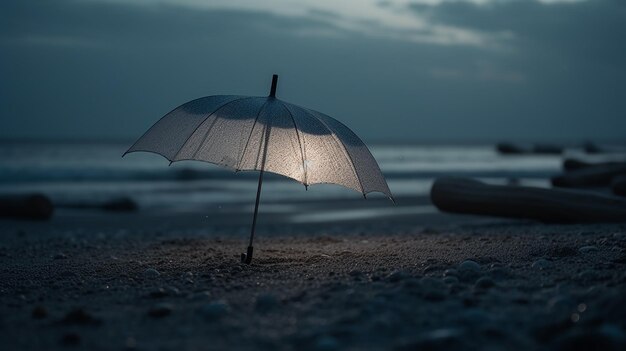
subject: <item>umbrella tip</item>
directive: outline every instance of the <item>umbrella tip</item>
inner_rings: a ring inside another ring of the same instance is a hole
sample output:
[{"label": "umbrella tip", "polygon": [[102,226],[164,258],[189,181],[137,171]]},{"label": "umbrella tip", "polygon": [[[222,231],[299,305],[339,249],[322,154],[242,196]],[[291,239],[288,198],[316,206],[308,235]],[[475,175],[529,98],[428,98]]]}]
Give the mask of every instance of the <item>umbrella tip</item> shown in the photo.
[{"label": "umbrella tip", "polygon": [[269,97],[275,98],[276,93],[276,89],[278,80],[278,75],[276,74],[274,74],[272,78],[271,88],[270,92]]}]

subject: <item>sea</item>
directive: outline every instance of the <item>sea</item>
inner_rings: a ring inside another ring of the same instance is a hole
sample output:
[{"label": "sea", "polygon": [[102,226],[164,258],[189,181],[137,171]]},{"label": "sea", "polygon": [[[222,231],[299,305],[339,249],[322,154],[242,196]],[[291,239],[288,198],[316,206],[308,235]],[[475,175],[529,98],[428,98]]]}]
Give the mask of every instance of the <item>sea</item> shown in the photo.
[{"label": "sea", "polygon": [[[254,198],[258,179],[258,172],[237,172],[209,163],[194,161],[182,161],[171,164],[161,156],[147,153],[133,153],[122,157],[131,142],[1,142],[0,147],[0,193],[21,193],[38,192],[45,193],[59,203],[99,201],[126,195],[134,199],[142,209],[167,206],[183,207],[198,204],[244,202]],[[549,186],[549,178],[561,171],[563,155],[500,155],[493,145],[470,144],[466,145],[432,145],[375,143],[369,146],[396,198],[411,196],[427,196],[433,181],[438,177],[472,177],[496,184],[514,183],[545,187]],[[362,197],[360,193],[334,185],[312,185],[307,191],[302,184],[288,178],[270,174],[264,180],[262,197],[264,201],[275,202],[284,200],[297,201]],[[564,154],[575,157],[580,151],[573,149]],[[373,198],[383,195],[369,194]]]}]

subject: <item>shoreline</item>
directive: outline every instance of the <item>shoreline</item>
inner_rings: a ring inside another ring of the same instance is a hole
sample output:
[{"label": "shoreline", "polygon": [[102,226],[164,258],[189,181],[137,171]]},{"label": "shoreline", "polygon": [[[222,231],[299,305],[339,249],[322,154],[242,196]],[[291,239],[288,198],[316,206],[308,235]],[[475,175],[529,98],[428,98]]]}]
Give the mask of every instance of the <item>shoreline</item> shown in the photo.
[{"label": "shoreline", "polygon": [[[2,283],[0,339],[11,350],[65,349],[69,345],[84,349],[116,350],[123,349],[310,349],[402,349],[429,348],[433,350],[503,348],[514,350],[563,348],[581,338],[604,340],[617,349],[623,346],[624,314],[626,225],[548,225],[525,221],[502,221],[486,218],[446,215],[432,218],[429,225],[382,223],[376,226],[343,224],[309,225],[310,231],[281,227],[285,232],[269,235],[277,225],[260,225],[253,265],[238,263],[249,229],[248,219],[237,229],[220,226],[204,230],[184,216],[165,226],[167,218],[157,222],[158,215],[137,220],[138,214],[101,215],[71,217],[71,211],[46,223],[0,221],[0,279]],[[577,310],[582,303],[586,306],[584,313]]]}]

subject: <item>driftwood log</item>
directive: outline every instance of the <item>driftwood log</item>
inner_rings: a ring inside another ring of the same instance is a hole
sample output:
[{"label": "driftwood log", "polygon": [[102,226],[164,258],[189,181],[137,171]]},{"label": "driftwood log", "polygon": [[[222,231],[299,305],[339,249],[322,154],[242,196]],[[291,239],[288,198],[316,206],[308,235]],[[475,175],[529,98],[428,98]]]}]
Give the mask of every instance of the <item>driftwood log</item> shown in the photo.
[{"label": "driftwood log", "polygon": [[500,154],[509,155],[537,154],[545,154],[549,155],[556,154],[563,154],[563,148],[555,145],[541,144],[536,144],[531,147],[522,147],[509,143],[496,143],[496,149]]},{"label": "driftwood log", "polygon": [[556,187],[568,187],[572,188],[581,187],[585,187],[610,186],[612,179],[617,176],[626,174],[626,164],[622,163],[617,164],[607,164],[584,168],[564,173],[551,179],[552,185]]},{"label": "driftwood log", "polygon": [[602,162],[592,163],[570,158],[566,158],[563,162],[563,167],[564,171],[575,171],[581,169],[592,168],[596,167],[617,166],[622,166],[626,167],[626,162],[617,162],[613,161],[607,162]]},{"label": "driftwood log", "polygon": [[0,196],[0,217],[23,219],[45,220],[50,218],[54,212],[54,207],[49,198],[44,195],[38,194],[32,194],[28,195],[8,195]]},{"label": "driftwood log", "polygon": [[479,181],[463,178],[441,178],[436,180],[431,189],[431,199],[434,205],[442,211],[455,213],[496,216],[514,218],[536,219],[544,222],[565,223],[600,222],[626,222],[626,199],[605,195],[561,189],[547,189],[522,186],[504,186],[488,185]]}]

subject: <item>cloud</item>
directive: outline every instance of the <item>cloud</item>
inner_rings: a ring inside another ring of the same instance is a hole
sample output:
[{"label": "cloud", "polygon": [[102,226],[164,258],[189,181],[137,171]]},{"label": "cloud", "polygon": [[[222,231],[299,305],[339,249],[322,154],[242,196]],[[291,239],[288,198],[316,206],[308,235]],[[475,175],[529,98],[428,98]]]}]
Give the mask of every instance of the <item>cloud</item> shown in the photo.
[{"label": "cloud", "polygon": [[619,0],[569,1],[549,1],[521,0],[493,1],[478,3],[462,1],[445,1],[433,5],[413,4],[408,6],[417,16],[433,22],[488,34],[502,34],[501,43],[523,55],[525,51],[530,54],[548,58],[564,57],[568,60],[597,61],[622,69],[626,58],[626,47],[623,43],[623,33],[626,33],[626,2]]},{"label": "cloud", "polygon": [[[532,1],[435,2],[407,7],[389,0],[379,14],[370,6],[351,17],[345,9],[289,11],[279,14],[263,8],[220,8],[159,2],[155,3],[62,0],[58,1],[4,0],[0,4],[0,117],[3,121],[0,137],[133,138],[170,109],[195,97],[217,94],[266,95],[271,73],[281,74],[278,95],[288,101],[323,111],[345,122],[367,140],[391,138],[417,140],[617,138],[626,130],[624,44],[618,35],[623,32],[623,5],[618,1],[602,0],[594,2],[544,4]],[[402,17],[389,16],[397,10],[405,13]]]}]

